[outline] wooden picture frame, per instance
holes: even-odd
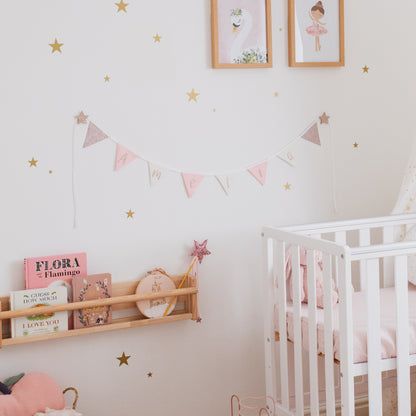
[[[211,0],[212,57],[212,68],[272,68],[272,44],[271,21],[271,0]]]
[[[337,67],[345,65],[344,39],[344,0],[288,0],[289,62],[289,67]]]

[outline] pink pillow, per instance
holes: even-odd
[[[63,409],[65,406],[64,396],[60,387],[54,380],[45,374],[39,373],[30,373],[21,378],[12,388],[12,394],[0,396],[0,416],[32,416],[37,412],[43,412],[47,407],[55,409]]]
[[[322,256],[322,252],[315,250],[316,283],[316,302],[318,307],[323,309],[324,305],[323,275]],[[308,292],[307,269],[307,251],[304,247],[300,247],[300,278],[302,283],[301,286],[301,302],[308,303]],[[293,292],[292,269],[292,250],[290,246],[286,252],[285,263],[286,261],[286,277],[289,287],[290,298],[293,302]],[[338,301],[338,293],[333,280],[332,281],[332,305],[334,306]]]

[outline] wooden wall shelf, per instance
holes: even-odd
[[[114,319],[110,324],[46,334],[11,338],[10,322],[12,318],[33,315],[33,309],[23,309],[11,311],[9,297],[0,297],[0,347],[68,337],[92,334],[116,330],[192,319],[196,321],[198,317],[197,300],[198,289],[196,276],[189,276],[181,289],[141,295],[136,295],[136,290],[139,280],[126,282],[112,283],[112,290],[113,296],[110,298],[71,303],[53,306],[37,307],[36,312],[40,314],[53,312],[74,310],[89,307],[108,305],[112,305],[113,314],[117,311],[123,311],[128,315]],[[142,315],[137,308],[136,302],[141,300],[154,299],[177,296],[177,303],[175,309],[170,315],[160,318],[148,318]],[[184,275],[171,276],[177,287],[183,279]]]

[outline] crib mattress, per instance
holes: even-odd
[[[396,301],[394,288],[380,288],[381,349],[382,359],[396,357]],[[354,363],[367,362],[367,315],[366,294],[363,292],[357,292],[352,294],[353,327]],[[410,354],[416,354],[416,286],[409,284],[409,340]],[[338,309],[340,304],[336,304],[333,310],[333,334],[334,358],[340,361],[340,349]],[[324,310],[317,308],[317,328],[318,354],[325,354],[324,337]],[[307,350],[309,345],[308,324],[308,305],[303,303],[301,306],[302,338],[303,348]],[[293,312],[293,305],[287,304],[287,336],[289,340],[294,341]],[[275,305],[275,326],[277,332],[278,330],[278,305]]]

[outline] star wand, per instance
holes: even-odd
[[[183,285],[185,281],[193,267],[195,263],[198,258],[199,257],[195,256],[189,268],[181,282],[177,289],[180,289]],[[176,296],[173,296],[171,300],[163,315],[164,318],[167,314],[171,306],[176,298]]]

